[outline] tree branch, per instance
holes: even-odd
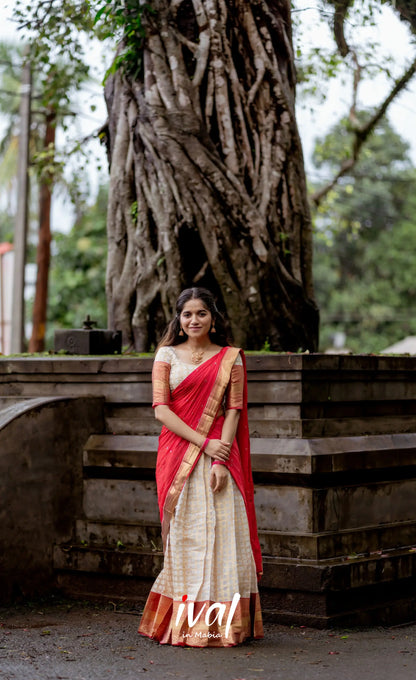
[[[416,60],[414,60],[410,67],[406,70],[402,77],[396,82],[390,93],[374,114],[365,125],[353,128],[354,137],[351,151],[353,156],[342,163],[338,172],[330,182],[321,189],[312,194],[311,199],[317,208],[328,193],[337,183],[340,178],[353,168],[358,159],[362,146],[386,112],[390,104],[406,86],[416,72]]]
[[[358,89],[361,79],[362,72],[362,68],[359,63],[357,55],[354,49],[351,53],[354,64],[353,91],[352,102],[351,104],[349,117],[352,125],[357,126],[358,123],[357,118],[357,111]]]
[[[335,41],[342,57],[345,58],[351,50],[345,38],[344,29],[344,22],[349,8],[352,3],[352,0],[332,0],[331,4],[333,4],[335,9],[333,20],[333,29]]]
[[[414,0],[390,0],[390,3],[393,7],[400,15],[401,19],[409,23],[410,23],[413,32],[416,32],[416,5]]]

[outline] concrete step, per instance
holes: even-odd
[[[80,519],[76,521],[76,542],[84,546],[106,546],[114,550],[117,546],[130,548],[131,547],[152,552],[156,550],[162,551],[161,531],[160,522],[143,524],[135,523],[122,523],[91,521]]]
[[[307,418],[288,420],[283,419],[275,420],[261,420],[249,419],[250,433],[252,438],[275,437],[310,438],[342,437],[358,432],[364,435],[380,435],[392,433],[412,433],[415,429],[415,415],[392,415],[388,416],[375,414],[367,417],[358,416],[345,418],[336,416],[323,418]]]
[[[157,550],[153,551],[129,548],[125,549],[112,549],[106,546],[87,546],[68,544],[54,545],[53,560],[54,570],[61,571],[92,573],[113,576],[131,577],[139,579],[145,578],[149,579],[156,578],[163,565],[163,553]]]
[[[416,468],[416,433],[404,433],[357,436],[311,437],[300,439],[280,436],[251,438],[252,467],[254,472],[279,475],[326,475],[335,472],[349,475],[360,471],[368,478],[370,472],[377,474],[378,470],[407,466]],[[89,467],[125,468],[154,470],[156,463],[158,437],[154,435],[93,434],[89,437],[84,449],[84,466]]]
[[[354,590],[358,593],[361,588],[368,588],[369,584],[376,585],[405,583],[416,575],[416,551],[414,547],[407,547],[396,550],[392,549],[379,554],[367,556],[358,556],[354,559],[343,557],[325,560],[301,560],[276,557],[264,556],[263,561],[264,574],[261,581],[263,588],[276,588],[283,591],[300,590],[306,590],[311,593],[316,592],[346,593]],[[412,584],[416,595],[416,583]]]
[[[310,626],[323,629],[335,626],[339,628],[362,626],[403,624],[403,620],[413,622],[416,605],[416,595],[407,591],[400,593],[400,586],[393,589],[374,590],[365,594],[361,592],[352,598],[351,592],[338,594],[344,601],[338,600],[339,611],[328,613],[328,599],[333,602],[334,598],[332,592],[329,596],[319,595],[312,602],[312,608],[308,611],[308,598],[304,593],[297,591],[270,590],[260,585],[260,593],[263,621],[285,625]],[[106,602],[114,606],[116,612],[118,604],[134,605],[140,617],[154,579],[139,579],[130,577],[106,576],[94,573],[60,571],[55,574],[55,585],[64,596],[78,600]]]
[[[159,436],[161,428],[161,424],[153,418],[154,419],[146,418],[114,417],[105,417],[106,430],[108,433],[124,435],[154,435]]]
[[[156,464],[156,459],[158,444],[158,436],[131,435],[95,434],[89,437],[84,447],[83,456],[83,467],[120,467],[154,469]]]
[[[292,558],[308,560],[324,560],[338,558],[356,559],[360,557],[376,556],[382,553],[384,548],[395,544],[403,548],[414,549],[416,530],[416,522],[412,521],[387,525],[376,525],[358,529],[327,532],[312,534],[302,534],[298,532],[287,533],[278,531],[259,529],[259,537],[262,554],[269,557]],[[82,520],[76,520],[76,542],[86,547],[103,546],[114,549],[118,546],[151,551],[162,550],[160,522],[147,524],[105,522]]]
[[[83,484],[83,508],[84,516],[87,520],[98,521],[103,521],[111,523],[128,523],[155,524],[159,522],[159,513],[157,499],[156,482],[152,480],[100,479],[84,479]]]
[[[397,621],[412,620],[416,609],[416,552],[402,550],[367,558],[312,561],[264,557],[264,575],[260,584],[261,603],[266,620],[289,624],[311,625],[324,628],[333,625],[357,625]],[[61,545],[54,548],[55,584],[67,595],[80,598],[97,599],[114,602],[126,600],[139,603],[144,601],[156,576],[162,567],[163,557],[161,553],[135,550],[110,550],[106,548],[87,548],[76,545]]]
[[[111,434],[130,435],[160,435],[161,424],[155,419],[153,409],[148,406],[133,403],[129,405],[114,403],[107,403],[105,407],[105,413],[106,431]],[[301,435],[301,429],[299,423],[299,405],[286,404],[281,406],[257,405],[249,407],[249,416],[251,433],[253,437],[266,436],[288,436],[293,437]]]
[[[382,414],[365,417],[353,417],[347,418],[339,417],[308,419],[302,419],[298,424],[298,433],[292,436],[307,437],[341,437],[360,432],[362,436],[369,435],[380,435],[394,433],[412,433],[415,429],[415,415],[394,415],[386,416]],[[296,429],[294,422],[294,432]]]
[[[259,404],[251,405],[248,406],[249,416],[254,419],[261,420],[295,419],[300,417],[300,406],[297,404],[280,404],[276,405],[266,404]],[[154,412],[151,406],[133,402],[129,404],[125,402],[120,403],[114,402],[105,402],[105,413],[108,418],[127,418],[131,419],[138,418],[155,420]]]
[[[359,486],[353,485],[318,489],[272,484],[257,484],[255,488],[255,505],[259,530],[273,531],[277,525],[280,531],[291,534],[313,534],[325,532],[353,531],[367,526],[388,525],[413,521],[413,509],[416,492],[416,478],[391,482],[374,482]],[[83,509],[85,518],[91,521],[101,521],[119,523],[157,523],[159,519],[156,482],[150,479],[121,479],[91,478],[83,480]]]
[[[375,435],[393,433],[402,433],[413,432],[415,428],[415,415],[392,415],[388,416],[376,415],[365,417],[337,417],[302,419],[257,419],[249,415],[250,434],[252,438],[269,437],[290,437],[294,438],[309,437],[322,437],[347,436],[351,433],[359,432],[363,435]],[[106,417],[106,431],[113,434],[148,435],[160,435],[161,426],[155,419],[122,417]]]
[[[409,467],[416,467],[416,433],[400,433],[359,436],[310,437],[301,440],[289,437],[251,437],[252,468],[253,472],[291,475],[332,474],[333,472],[350,474],[352,471],[375,472],[382,469]],[[158,444],[158,437],[153,435],[94,434],[89,437],[84,448],[84,467],[119,467],[149,469],[155,469]]]
[[[137,605],[138,614],[142,611],[154,579],[146,579],[123,576],[114,576],[72,571],[55,571],[54,586],[66,597],[76,600],[84,600],[102,602],[108,602],[116,608],[117,603],[121,604],[125,602]]]
[[[105,414],[106,432],[113,434],[140,435],[152,435],[159,436],[161,428],[161,424],[155,419],[154,412],[151,406],[134,403],[129,404],[123,403],[106,403],[105,408]]]
[[[306,560],[325,560],[339,558],[353,560],[358,558],[376,556],[383,553],[385,548],[393,545],[402,549],[414,550],[414,544],[416,540],[416,521],[368,526],[350,530],[344,530],[305,534],[298,532],[287,533],[282,531],[258,530],[262,555],[283,558],[294,558]]]

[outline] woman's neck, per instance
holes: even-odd
[[[208,337],[198,339],[194,338],[190,339],[190,338],[183,344],[192,351],[197,350],[202,351],[206,351],[214,346]]]

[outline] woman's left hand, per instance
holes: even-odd
[[[228,478],[228,472],[227,468],[223,465],[219,464],[214,464],[216,465],[212,465],[211,472],[210,481],[210,485],[213,492],[214,493],[218,492],[225,488]]]

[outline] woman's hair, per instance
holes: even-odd
[[[181,328],[180,321],[180,316],[185,305],[189,300],[200,299],[206,308],[212,314],[212,322],[215,327],[215,333],[209,333],[210,341],[221,346],[227,346],[232,344],[226,327],[226,323],[224,318],[217,308],[214,296],[210,291],[204,288],[196,287],[192,287],[182,291],[177,300],[176,305],[176,314],[165,330],[159,343],[157,349],[164,346],[173,346],[178,345],[186,341],[187,335],[179,336]]]

